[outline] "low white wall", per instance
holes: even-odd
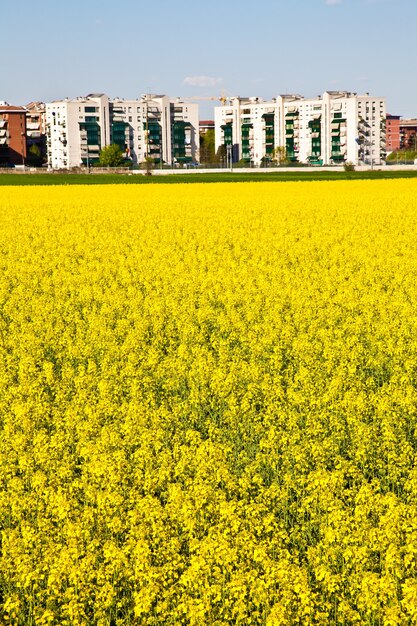
[[[239,173],[249,173],[254,174],[258,173],[285,172],[303,173],[308,172],[316,173],[324,171],[331,172],[344,172],[343,166],[319,166],[311,167],[307,167],[251,168],[235,168],[231,169],[221,168],[214,168],[206,169],[202,168],[178,169],[156,169],[152,170],[152,175],[193,174],[228,173],[228,172]],[[355,171],[369,171],[373,170],[388,171],[402,171],[417,170],[417,164],[413,165],[377,165],[372,168],[369,166],[355,166]],[[143,170],[134,170],[128,173],[137,174],[144,174]]]

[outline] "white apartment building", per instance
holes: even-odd
[[[282,95],[269,101],[264,101],[260,98],[232,98],[229,104],[215,108],[215,124],[216,150],[222,146],[232,155],[234,163],[240,160],[259,166],[273,160],[277,147],[281,147],[290,162],[321,165],[338,164],[349,162],[356,164],[381,164],[385,159],[385,127],[386,107],[384,98],[373,97],[368,94],[360,96],[354,93],[338,91],[329,91],[314,99],[306,99],[299,95]]]
[[[171,163],[179,165],[199,161],[200,157],[199,150],[200,141],[199,128],[199,105],[195,103],[185,102],[178,98],[171,101],[170,105],[172,138],[172,152]]]
[[[69,168],[91,163],[98,158],[99,153],[102,148],[110,143],[109,122],[109,100],[105,94],[91,94],[83,98],[61,100],[46,104],[46,126],[48,166],[53,169]]]
[[[121,99],[110,100],[110,111],[112,143],[117,143],[122,146],[124,140],[127,155],[136,163],[140,163],[150,156],[156,164],[185,164],[199,159],[199,109],[198,104],[183,102],[179,99],[171,100],[168,96],[162,95],[146,94],[138,100],[129,101]]]
[[[169,96],[161,95],[147,94],[136,100],[126,100],[118,98],[111,100],[104,94],[91,94],[87,97],[48,103],[46,107],[48,166],[54,169],[88,165],[98,160],[100,151],[103,147],[116,143],[134,164],[143,162],[149,157],[157,164],[185,164],[199,159],[199,133],[198,104],[189,104],[176,100],[170,101]]]

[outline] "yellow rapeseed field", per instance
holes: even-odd
[[[409,626],[417,623],[417,180],[343,182],[85,186],[0,188],[0,623],[21,626],[332,626]]]

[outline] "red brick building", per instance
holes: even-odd
[[[26,138],[26,111],[23,107],[13,106],[4,103],[0,105],[0,166],[15,165],[24,165],[27,153]]]
[[[386,147],[387,153],[389,153],[400,149],[400,116],[387,114],[386,119]]]
[[[417,151],[417,119],[409,119],[400,121],[400,129],[401,149],[413,151]]]
[[[214,130],[215,128],[215,124],[214,120],[200,120],[199,123],[199,132],[200,136],[206,134],[208,130]]]

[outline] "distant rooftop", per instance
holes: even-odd
[[[304,98],[302,95],[298,94],[281,94],[280,97],[282,97],[284,99],[291,99],[295,100],[304,99]]]
[[[147,99],[162,98],[166,96],[163,94],[155,94],[149,93],[151,94],[142,94],[141,99]]]
[[[5,112],[25,112],[25,108],[20,106],[15,106],[7,104],[0,104],[0,111]]]

